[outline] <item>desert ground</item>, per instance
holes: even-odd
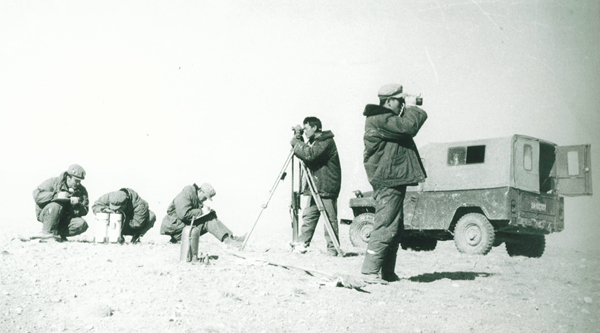
[[[179,261],[180,245],[170,243],[155,230],[143,237],[141,244],[131,245],[127,236],[125,245],[91,243],[91,231],[63,242],[21,241],[27,233],[39,230],[39,222],[22,222],[2,231],[0,238],[0,332],[600,332],[600,273],[599,253],[574,250],[559,244],[560,233],[547,237],[546,253],[539,259],[508,256],[503,245],[493,249],[487,256],[471,256],[458,253],[452,242],[440,242],[434,252],[400,251],[396,271],[402,280],[385,285],[366,285],[356,288],[345,288],[336,278],[350,279],[358,275],[364,256],[349,243],[347,225],[340,226],[341,246],[349,254],[345,257],[330,257],[325,254],[325,243],[320,225],[308,254],[292,254],[288,244],[292,234],[287,225],[253,234],[243,252],[227,248],[210,235],[201,237],[200,252],[209,255],[209,263]]]

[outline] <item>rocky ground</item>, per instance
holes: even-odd
[[[442,242],[434,252],[400,251],[396,270],[402,280],[386,285],[367,285],[360,290],[335,286],[335,280],[327,277],[357,275],[364,257],[351,247],[347,237],[348,227],[344,225],[341,229],[341,245],[350,255],[344,258],[327,256],[321,231],[308,253],[303,255],[291,253],[284,238],[252,236],[244,252],[226,249],[209,234],[201,238],[200,250],[212,256],[209,264],[180,262],[180,246],[168,243],[167,238],[146,236],[139,245],[91,244],[86,234],[62,243],[53,242],[21,241],[17,232],[5,230],[0,236],[0,332],[596,332],[600,331],[600,266],[598,252],[582,252],[553,245],[554,234],[549,237],[546,253],[539,259],[508,257],[502,244],[486,256],[469,256],[458,253],[451,242]],[[265,262],[301,267],[326,273],[310,275],[302,270],[271,265]]]

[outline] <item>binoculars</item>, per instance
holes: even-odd
[[[411,97],[415,97],[415,105],[420,106],[423,104],[423,99],[420,94],[416,96],[414,95],[407,94],[405,98],[403,99],[407,100],[405,99],[410,96]]]

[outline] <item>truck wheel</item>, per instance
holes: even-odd
[[[533,236],[523,236],[519,241],[511,242],[506,242],[506,250],[509,256],[523,256],[533,258],[538,258],[542,256],[544,252],[545,248],[545,235],[535,235]]]
[[[433,251],[436,247],[437,243],[437,239],[433,238],[422,238],[410,237],[406,237],[401,239],[400,243],[402,250],[406,250],[410,249],[414,251]]]
[[[370,235],[373,229],[375,214],[373,213],[364,213],[355,217],[353,223],[351,224],[349,233],[350,235],[350,240],[353,245],[354,246],[361,249],[366,249],[369,241]]]
[[[477,213],[469,213],[460,218],[456,225],[454,232],[454,238],[455,244],[460,253],[475,254],[485,255],[490,251],[494,242],[495,235],[493,227],[486,217],[484,215]]]

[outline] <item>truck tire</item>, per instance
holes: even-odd
[[[436,247],[437,243],[437,239],[431,238],[404,237],[402,237],[400,243],[401,247],[404,251],[410,249],[414,251],[433,251]]]
[[[373,229],[375,214],[373,213],[364,213],[355,217],[350,227],[349,234],[351,243],[356,247],[362,249],[366,249],[369,241],[370,235]]]
[[[532,236],[522,236],[520,240],[512,242],[506,242],[506,250],[510,257],[517,256],[523,256],[533,258],[538,258],[542,256],[544,252],[545,248],[545,235],[534,235]]]
[[[461,217],[457,223],[454,232],[454,238],[455,244],[459,252],[463,253],[479,255],[485,255],[490,251],[494,242],[495,235],[494,228],[485,216],[479,213],[470,213]]]

